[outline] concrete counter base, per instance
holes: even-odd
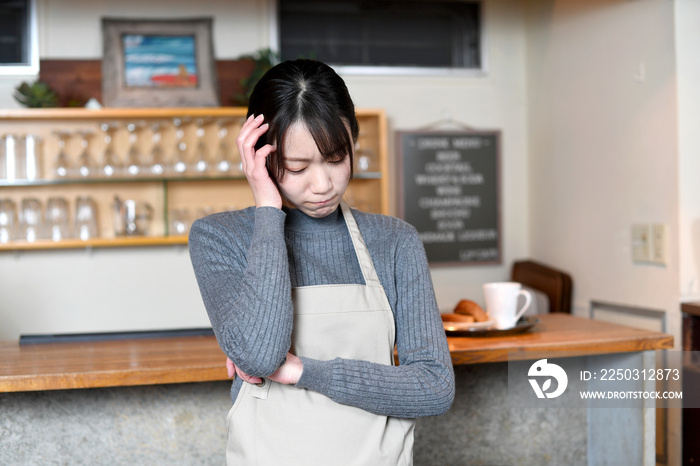
[[[181,384],[12,393],[0,393],[0,464],[21,466],[54,464],[119,465],[163,464],[184,465],[223,465],[226,435],[225,416],[230,406],[229,381]],[[456,366],[457,394],[453,408],[445,416],[421,419],[417,423],[414,459],[416,465],[592,465],[590,432],[596,421],[590,417],[591,409],[516,409],[507,407],[507,363],[487,364]],[[625,431],[604,440],[611,445],[622,441],[636,443],[638,453],[644,441],[644,426],[635,420]],[[630,422],[628,414],[617,412],[613,422]],[[615,425],[610,425],[605,430],[615,431]]]
[[[0,464],[9,466],[52,465],[221,465],[225,463],[224,445],[226,436],[225,415],[230,403],[230,382],[206,382],[200,383],[13,393],[0,393]]]

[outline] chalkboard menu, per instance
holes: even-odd
[[[499,196],[499,181],[500,131],[421,132],[401,131],[398,135],[399,159],[399,213],[403,219],[415,226],[424,244],[430,264],[443,265],[462,263],[483,264],[501,263],[501,242]]]

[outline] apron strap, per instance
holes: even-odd
[[[356,254],[366,285],[371,286],[381,286],[369,252],[363,239],[353,215],[350,209],[344,201],[341,201],[340,205],[348,229],[350,233],[351,238]]]

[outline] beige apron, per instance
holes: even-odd
[[[228,414],[227,465],[286,465],[412,465],[414,420],[376,415],[355,407],[338,404],[322,394],[293,386],[284,385],[265,379],[260,386],[244,382],[236,400]],[[293,288],[294,311],[293,354],[321,360],[340,358],[365,360],[388,365],[394,364],[393,352],[395,335],[393,314],[355,220],[347,206],[340,204],[366,284],[323,285]],[[358,377],[357,384],[372,383]]]

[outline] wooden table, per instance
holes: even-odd
[[[212,336],[200,336],[91,342],[85,343],[57,343],[21,346],[16,342],[0,342],[0,392],[30,391],[214,381],[227,379],[224,363],[225,357]],[[563,314],[539,315],[540,322],[528,333],[502,337],[449,337],[448,341],[453,361],[455,365],[508,361],[508,352],[528,352],[519,359],[535,359],[540,351],[566,351],[571,355],[599,351],[608,353],[672,348],[672,336]]]

